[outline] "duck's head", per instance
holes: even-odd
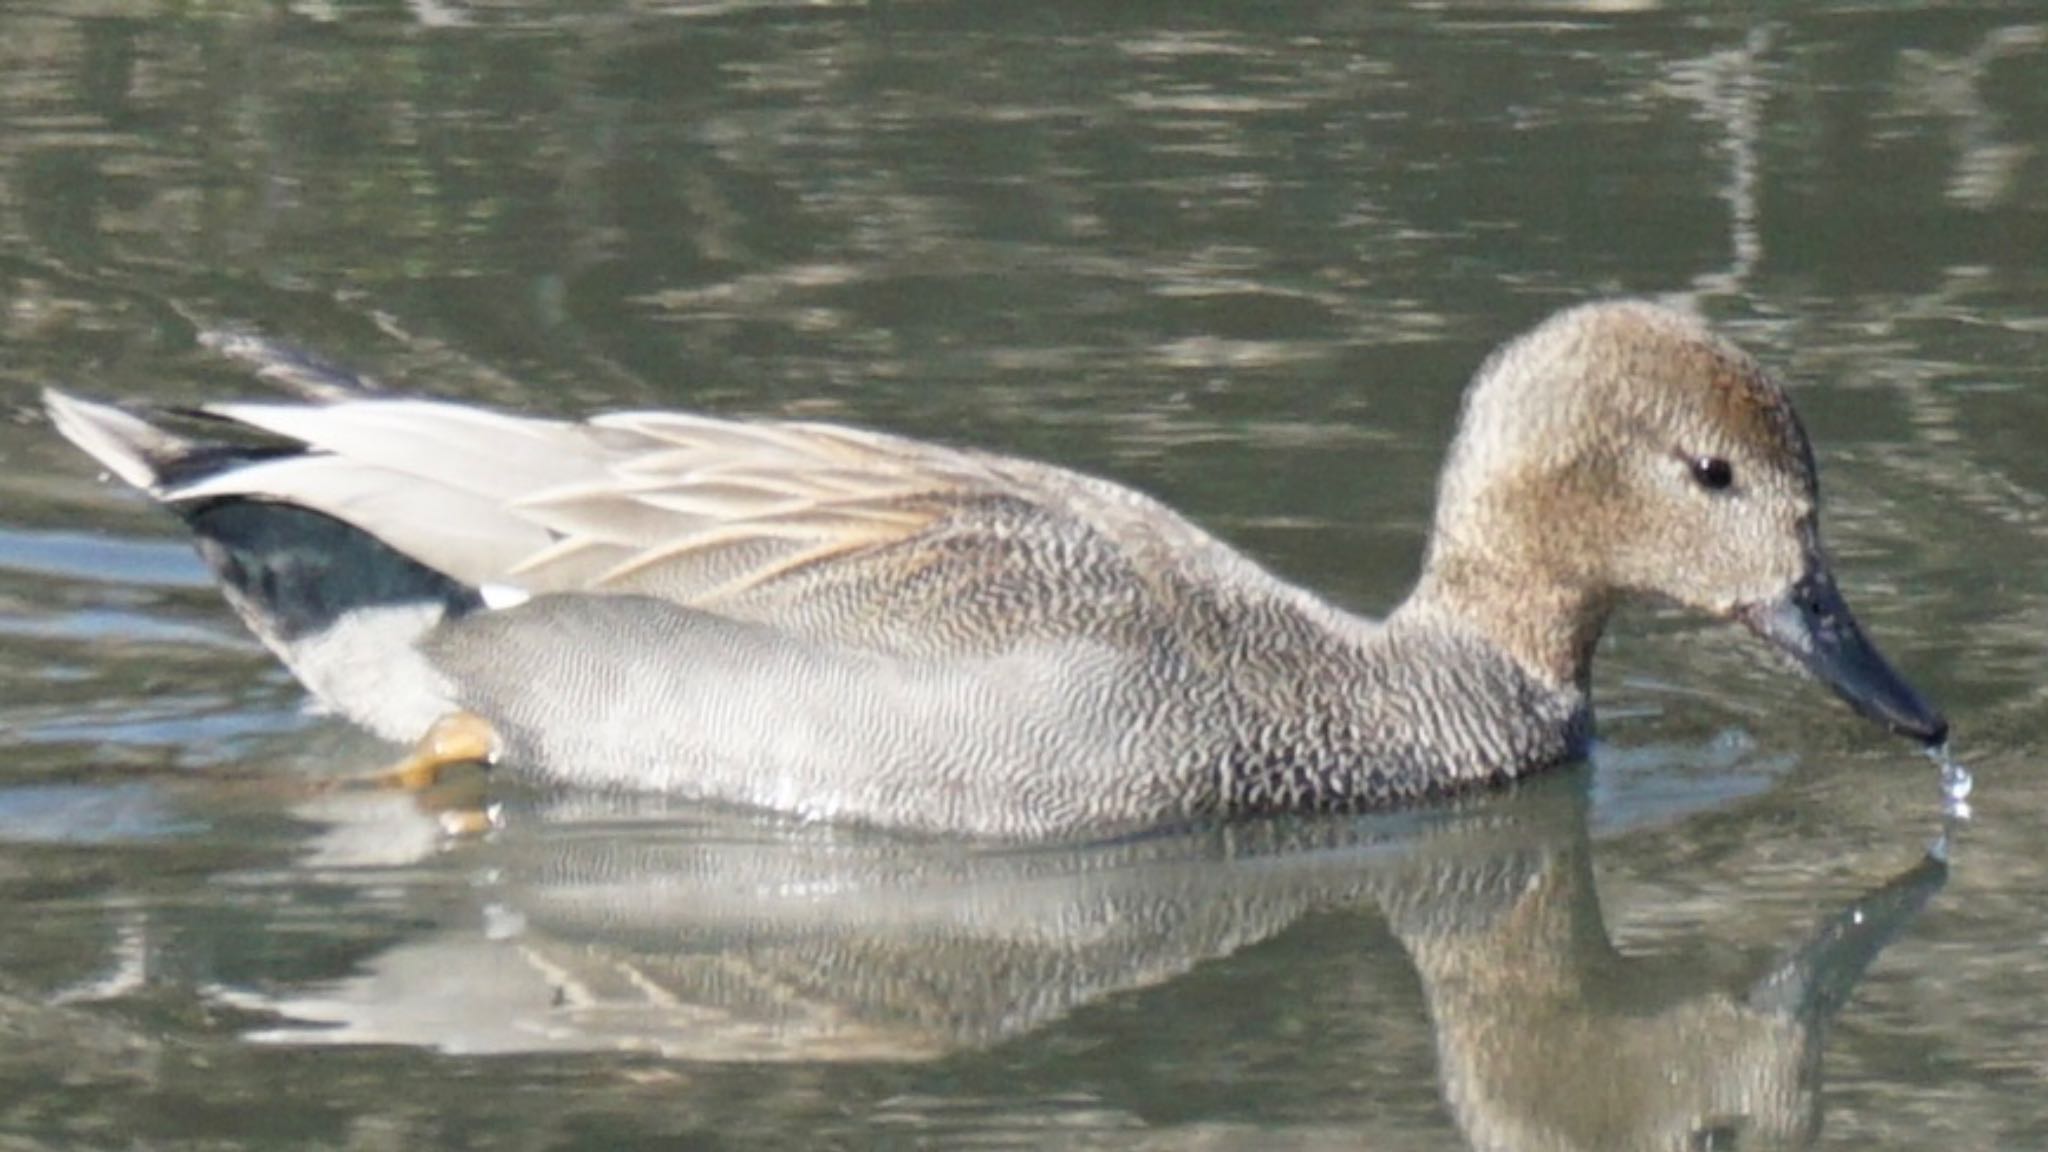
[[[1594,643],[1615,600],[1628,595],[1660,597],[1745,625],[1828,685],[1862,714],[1931,745],[1946,738],[1946,722],[1890,665],[1866,638],[1837,590],[1818,531],[1819,490],[1811,447],[1787,396],[1753,359],[1688,315],[1643,302],[1617,300],[1562,312],[1497,351],[1474,378],[1444,477],[1422,595],[1480,628],[1529,667],[1555,680],[1585,683]]]

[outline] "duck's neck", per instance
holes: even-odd
[[[1418,618],[1429,616],[1451,621],[1495,645],[1532,676],[1554,688],[1589,692],[1593,651],[1614,605],[1613,593],[1568,580],[1550,578],[1490,558],[1441,549],[1433,554],[1413,593],[1400,609],[1401,614]]]

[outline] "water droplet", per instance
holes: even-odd
[[[1938,863],[1945,865],[1949,862],[1950,854],[1950,846],[1948,833],[1946,828],[1928,844],[1926,851],[1928,857]]]
[[[1944,811],[1958,819],[1968,820],[1972,812],[1967,802],[1974,788],[1974,779],[1968,770],[1950,755],[1948,744],[1928,749],[1927,755],[1940,767],[1940,782],[1944,799]]]
[[[1941,780],[1945,795],[1951,800],[1959,802],[1967,800],[1974,786],[1974,782],[1970,773],[1960,765],[1951,762],[1943,765]]]

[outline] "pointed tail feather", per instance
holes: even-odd
[[[112,406],[89,401],[52,389],[44,389],[43,401],[57,431],[128,485],[157,494],[165,471],[195,451],[192,443]]]

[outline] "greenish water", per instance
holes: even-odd
[[[1078,1148],[2039,1147],[2044,1040],[2048,618],[2048,14],[2022,6],[1522,5],[792,4],[496,0],[29,0],[0,7],[0,410],[0,703],[0,1142],[10,1147],[1073,1147]],[[1819,445],[1836,566],[1864,624],[1949,717],[1979,786],[1945,874],[1921,858],[1942,827],[1933,768],[1719,625],[1645,608],[1624,616],[1597,673],[1604,743],[1591,771],[1455,811],[1250,827],[1030,853],[904,843],[637,800],[495,788],[511,826],[487,841],[448,845],[409,801],[308,795],[306,780],[376,763],[386,750],[302,709],[301,693],[232,622],[171,522],[94,474],[34,413],[40,385],[177,403],[262,389],[194,338],[221,325],[282,337],[404,388],[541,411],[653,405],[837,419],[1054,459],[1152,490],[1286,574],[1367,612],[1391,605],[1410,579],[1461,383],[1491,345],[1559,305],[1613,292],[1683,293],[1784,374]]]

